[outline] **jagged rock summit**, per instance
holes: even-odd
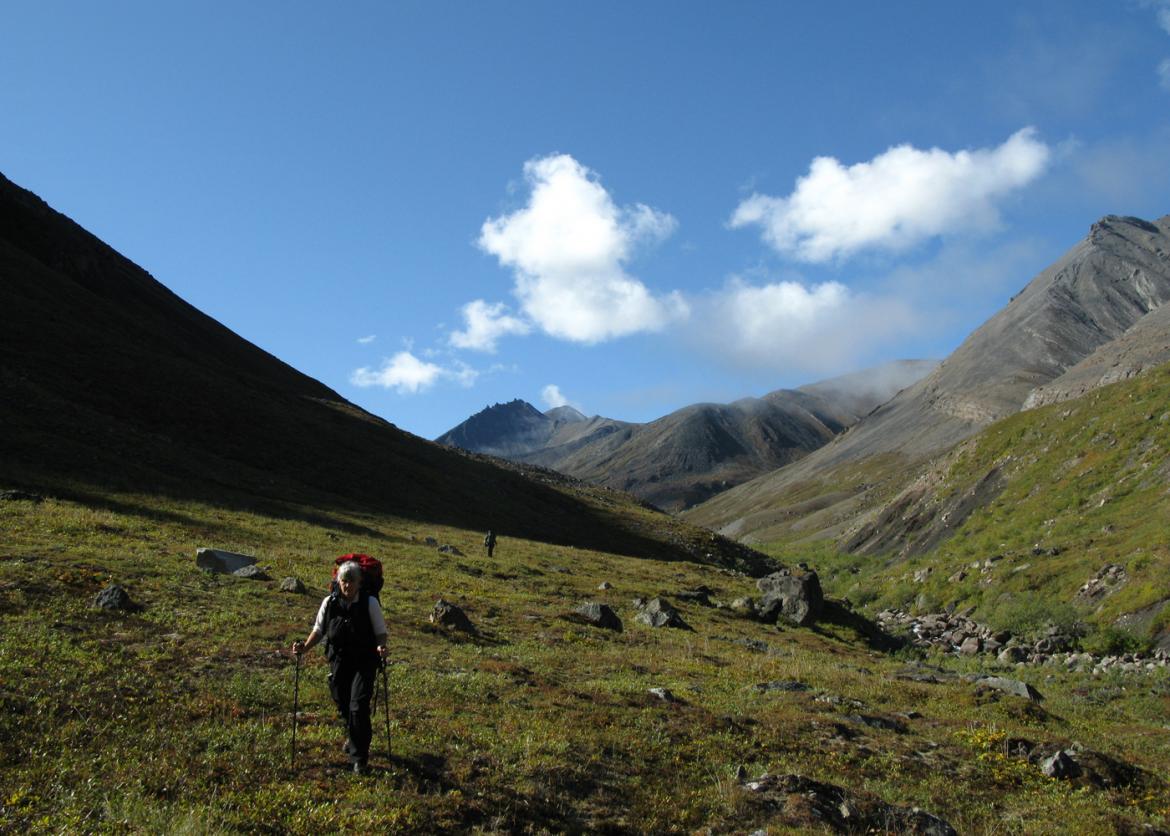
[[[571,406],[561,406],[543,413],[527,402],[519,398],[506,403],[489,406],[437,438],[437,442],[444,445],[503,458],[518,458],[546,447],[562,428],[588,423],[588,418]]]

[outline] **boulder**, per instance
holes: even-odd
[[[635,618],[639,622],[655,628],[662,627],[670,627],[679,629],[692,630],[667,600],[660,597],[655,597],[645,604]]]
[[[443,599],[439,599],[433,607],[429,619],[431,623],[444,627],[470,633],[477,632],[470,620],[461,608]]]
[[[1044,699],[1033,687],[1019,680],[995,676],[982,676],[975,680],[975,685],[990,688],[1025,698],[1034,702],[1039,702]]]
[[[758,580],[757,586],[763,595],[756,608],[759,618],[767,623],[774,623],[781,619],[799,626],[806,626],[813,623],[820,615],[824,602],[823,594],[816,571],[797,573],[781,570]]]
[[[669,689],[661,687],[656,687],[648,689],[649,693],[662,701],[672,703],[679,702],[679,700]]]
[[[95,607],[110,610],[119,610],[128,611],[136,608],[125,589],[119,585],[114,584],[105,588],[94,597],[92,604]]]
[[[1003,664],[1015,664],[1023,662],[1028,658],[1028,653],[1024,648],[1018,645],[1012,645],[1004,648],[998,655],[996,660]]]
[[[981,640],[976,636],[968,636],[961,643],[958,650],[961,655],[973,656],[979,653],[982,648]]]
[[[1041,767],[1045,775],[1051,778],[1068,779],[1079,777],[1081,773],[1080,768],[1068,751],[1060,750],[1042,762]]]
[[[303,594],[307,591],[305,586],[301,580],[295,577],[285,577],[280,583],[279,587],[280,591],[296,594]]]
[[[574,614],[593,626],[618,632],[623,632],[623,624],[612,608],[605,604],[594,602],[586,602],[575,608]]]
[[[449,544],[445,544],[437,548],[440,553],[456,556],[464,556],[462,552],[455,546]]]
[[[251,556],[213,548],[198,548],[196,555],[196,565],[205,571],[218,574],[231,574],[242,568],[256,564],[258,558]]]

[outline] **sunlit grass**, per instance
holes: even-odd
[[[1076,740],[1162,775],[1170,763],[1163,726],[1170,690],[1165,677],[1119,679],[1103,705],[1090,700],[1105,683],[1065,674],[1037,684],[1047,697],[1042,714],[1028,714],[1011,699],[978,700],[965,682],[929,685],[896,679],[905,660],[870,650],[846,628],[775,629],[719,609],[678,602],[676,592],[706,584],[723,603],[756,592],[752,579],[706,566],[640,559],[506,539],[489,561],[477,532],[423,527],[394,517],[360,519],[364,534],[199,504],[125,495],[111,511],[58,500],[0,505],[0,803],[5,826],[33,832],[321,832],[564,831],[689,832],[703,827],[743,832],[776,823],[739,789],[734,772],[795,772],[939,814],[964,832],[997,831],[1006,815],[1020,832],[1038,830],[1062,809],[1075,810],[1088,829],[1114,821],[1165,822],[1165,804],[1144,790],[1081,793],[1037,775],[1033,766],[980,761],[987,745],[970,730],[988,728],[1033,739]],[[319,653],[302,663],[295,769],[290,748],[294,665],[281,651],[308,630],[335,554],[364,550],[383,559],[387,578],[382,600],[390,630],[390,726],[393,760],[386,760],[386,716],[378,706],[370,777],[348,775]],[[195,568],[195,548],[207,545],[254,553],[273,575],[272,583],[206,575]],[[633,622],[633,597],[671,597],[695,631],[655,631]],[[464,606],[480,634],[449,636],[427,623],[430,607],[439,596]],[[596,630],[564,618],[577,602],[603,600],[618,610],[626,628],[620,633]],[[108,582],[122,583],[143,610],[114,614],[92,608],[89,601]],[[913,713],[903,733],[859,726],[846,716]],[[277,583],[285,574],[299,577],[313,590],[305,596],[279,592]],[[810,690],[762,692],[752,686],[773,681],[802,681]],[[425,538],[459,547],[462,556],[442,555]],[[757,653],[739,640],[765,640],[774,654]],[[680,701],[666,704],[648,691],[667,687]]]

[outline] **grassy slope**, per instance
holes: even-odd
[[[1170,513],[1170,411],[1170,365],[1132,380],[1106,387],[1077,400],[1022,413],[994,425],[918,473],[930,490],[889,525],[896,526],[911,515],[931,522],[961,503],[994,470],[1003,489],[989,503],[975,510],[949,537],[923,554],[914,554],[913,534],[883,556],[841,555],[823,546],[814,558],[830,588],[871,607],[916,605],[929,611],[947,604],[976,608],[975,617],[997,626],[1030,629],[1049,621],[1085,621],[1097,627],[1170,598],[1170,552],[1165,535],[1165,521]],[[1125,567],[1130,580],[1098,604],[1077,606],[1074,600],[1079,587],[1102,567],[1112,563]],[[1141,627],[1143,636],[1155,636],[1168,628],[1167,614]],[[770,551],[789,558],[807,549],[778,541]],[[915,572],[929,566],[933,571],[923,583],[912,582]],[[947,580],[962,569],[968,574],[960,583]],[[997,559],[988,572],[982,569],[987,558]]]
[[[679,607],[696,632],[654,631],[633,622],[629,599],[708,584],[722,601],[753,592],[751,580],[697,564],[636,559],[515,539],[503,539],[493,562],[478,547],[480,533],[375,515],[269,514],[187,500],[110,493],[98,505],[70,501],[0,502],[0,819],[14,830],[134,832],[539,831],[687,832],[706,825],[731,833],[785,825],[734,785],[733,770],[794,772],[935,812],[963,832],[1044,832],[1076,817],[1085,832],[1113,832],[1121,823],[1168,822],[1170,799],[1156,786],[1116,792],[1072,789],[1000,754],[1005,735],[1081,743],[1163,775],[1170,769],[1170,741],[1162,725],[1170,707],[1170,684],[1164,678],[1090,679],[1060,672],[1035,683],[1047,698],[1041,709],[1015,698],[979,696],[967,683],[923,684],[895,679],[906,660],[870,651],[846,627],[777,631],[734,616],[731,610]],[[298,768],[288,768],[293,664],[278,653],[307,629],[319,597],[280,593],[276,584],[205,575],[194,568],[194,549],[204,544],[257,553],[276,579],[292,574],[320,587],[330,555],[363,549],[383,559],[388,578],[383,597],[391,633],[393,762],[384,759],[384,714],[377,719],[373,774],[362,779],[341,773],[340,732],[330,714],[322,657],[315,653],[302,669]],[[425,615],[439,595],[462,604],[483,635],[451,638],[428,626]],[[627,623],[616,635],[571,623],[560,616],[585,599],[609,600]],[[145,609],[127,616],[91,609],[90,598],[109,580],[121,582]],[[857,712],[885,717],[917,711],[904,733],[871,729],[843,717]],[[756,693],[754,683],[794,679],[813,686],[807,693]],[[465,557],[446,557],[422,542],[428,535],[461,548]],[[684,701],[670,706],[647,695],[652,686],[668,687]],[[726,639],[764,639],[775,651],[767,655]]]

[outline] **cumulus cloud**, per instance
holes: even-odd
[[[619,208],[593,172],[566,154],[531,159],[523,168],[530,193],[527,206],[515,212],[487,220],[481,228],[478,246],[515,272],[515,291],[524,317],[553,337],[589,344],[644,331],[657,331],[688,314],[687,304],[679,293],[657,296],[640,281],[626,272],[625,266],[640,245],[658,242],[671,235],[678,223],[672,216],[641,204]],[[473,329],[470,325],[459,337],[470,343]],[[484,334],[494,333],[486,325]]]
[[[737,277],[713,294],[704,307],[704,320],[695,334],[724,360],[743,367],[769,369],[780,368],[825,374],[848,368],[866,351],[905,332],[915,321],[909,306],[897,300],[854,293],[844,285],[834,281],[808,285],[795,280],[753,284]]]
[[[530,323],[508,314],[506,305],[502,303],[490,304],[483,300],[476,300],[463,306],[462,313],[466,326],[464,330],[451,333],[449,339],[451,345],[460,348],[494,353],[499,339],[508,335],[523,335],[529,333],[531,329]]]
[[[568,405],[569,401],[562,393],[557,384],[548,384],[542,390],[541,396],[544,404],[550,409]]]
[[[409,351],[400,351],[392,357],[384,359],[381,369],[362,367],[351,373],[350,382],[357,387],[380,387],[394,390],[401,394],[414,394],[429,388],[442,379],[450,379],[464,386],[472,386],[479,373],[466,364],[458,363],[449,368],[422,360]]]
[[[817,157],[805,176],[797,179],[794,191],[787,198],[756,194],[739,204],[730,221],[731,227],[761,226],[764,240],[781,253],[808,262],[822,262],[851,255],[863,249],[903,250],[926,239],[953,231],[993,226],[999,220],[994,201],[1040,176],[1052,153],[1031,128],[1021,129],[997,148],[948,152],[938,148],[922,150],[906,145],[893,147],[869,161],[846,167],[833,157]]]

